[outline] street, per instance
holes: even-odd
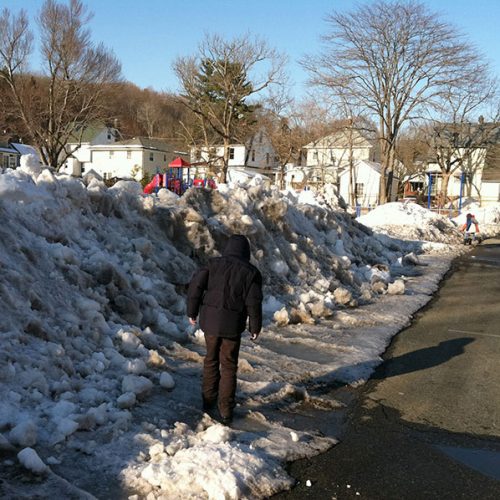
[[[289,472],[298,481],[295,489],[275,496],[281,499],[329,498],[409,499],[500,499],[500,311],[500,240],[488,240],[457,261],[433,300],[416,315],[411,326],[397,335],[373,377],[362,389],[352,389],[357,394],[350,406],[341,442],[327,452],[312,459],[298,461],[290,465]]]

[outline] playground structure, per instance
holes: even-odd
[[[145,194],[157,193],[160,188],[165,188],[180,196],[188,189],[192,187],[207,187],[213,189],[217,188],[215,181],[211,179],[202,178],[194,176],[192,179],[190,174],[191,164],[178,156],[168,165],[168,169],[163,173],[157,172],[149,183],[145,186],[144,191]]]

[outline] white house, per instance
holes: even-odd
[[[229,158],[228,169],[236,168],[241,171],[246,170],[251,174],[260,173],[274,179],[278,172],[278,164],[274,149],[268,137],[262,129],[254,136],[249,139],[246,144],[231,144],[229,148]],[[224,153],[224,146],[220,145],[209,148],[191,148],[191,162],[195,164],[212,164],[216,166],[221,164]],[[206,174],[206,168],[199,166],[198,170],[201,175]]]
[[[322,137],[302,147],[302,165],[287,169],[286,179],[287,185],[295,188],[308,187],[316,188],[327,183],[338,184],[340,172],[350,165],[360,161],[377,161],[379,157],[377,142],[367,134],[353,127],[344,127],[327,136]]]
[[[339,174],[339,193],[348,204],[352,205],[352,191],[354,191],[356,205],[363,207],[368,207],[378,204],[379,200],[379,192],[381,173],[381,164],[365,160],[355,160],[352,170],[352,181],[351,178],[351,168],[344,168]],[[396,199],[398,187],[398,180],[393,178],[390,191],[388,194],[389,201],[393,201]]]
[[[61,169],[61,171],[74,176],[79,176],[92,168],[92,147],[98,145],[108,145],[117,142],[119,138],[119,133],[117,129],[113,127],[102,125],[93,125],[86,128],[80,131],[76,131],[72,140],[66,144],[65,149],[70,155]]]
[[[153,175],[159,172],[165,172],[170,162],[176,157],[183,154],[162,140],[138,137],[132,139],[120,141],[110,144],[94,145],[89,148],[91,161],[85,166],[101,175],[104,179],[119,178],[134,178],[139,181],[146,175]]]
[[[379,157],[376,141],[355,128],[346,127],[327,136],[311,142],[303,147],[303,154],[304,162],[307,167],[331,167],[330,170],[335,170],[339,172],[341,168],[348,166],[351,162],[363,160],[372,161],[378,161]]]

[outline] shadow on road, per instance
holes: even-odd
[[[438,345],[417,350],[395,357],[384,363],[379,367],[371,378],[378,380],[422,370],[434,367],[444,363],[455,357],[464,353],[467,345],[475,341],[475,339],[468,337],[463,337],[440,342]]]
[[[399,500],[403,499],[422,500],[465,499],[497,500],[500,496],[500,483],[496,469],[500,460],[500,440],[487,435],[474,435],[450,432],[433,425],[412,423],[404,419],[398,410],[372,401],[368,390],[355,409],[346,433],[341,442],[323,454],[291,463],[287,471],[297,480],[295,488],[272,496],[273,500],[302,500],[324,498],[342,500],[362,498],[372,500]]]

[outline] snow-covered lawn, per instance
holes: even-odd
[[[304,198],[264,187],[256,177],[245,185],[221,186],[216,192],[193,188],[180,198],[163,190],[156,196],[143,196],[137,183],[123,181],[108,190],[97,178],[81,180],[36,169],[29,157],[23,157],[23,167],[0,173],[0,215],[0,449],[6,450],[4,491],[15,496],[19,484],[9,478],[20,463],[46,479],[35,483],[37,495],[54,496],[56,490],[76,491],[77,487],[102,497],[117,498],[135,494],[145,498],[255,498],[268,496],[293,484],[284,467],[286,461],[315,454],[335,444],[335,428],[329,435],[293,428],[279,417],[281,410],[291,411],[303,404],[318,411],[331,411],[342,404],[318,389],[333,384],[360,384],[369,377],[394,334],[408,324],[412,314],[430,300],[453,257],[463,250],[455,224],[420,207],[384,206],[365,217],[392,224],[390,230],[375,233],[343,210],[331,187],[322,196]],[[200,380],[204,349],[202,333],[190,327],[184,313],[185,288],[197,266],[221,250],[226,237],[233,233],[247,234],[252,244],[252,260],[264,274],[265,326],[258,343],[243,340],[239,373],[238,405],[233,428],[224,427],[201,411]]]

